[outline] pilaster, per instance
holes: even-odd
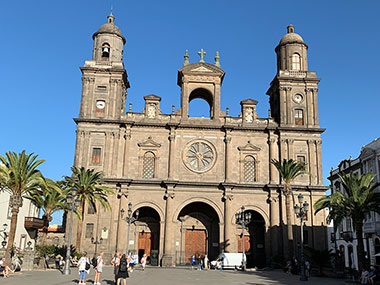
[[[123,175],[124,177],[128,177],[128,165],[129,151],[129,147],[131,136],[131,129],[130,125],[126,125],[124,136],[124,152],[123,171]]]
[[[233,249],[232,243],[235,242],[232,226],[231,220],[232,218],[232,212],[231,205],[233,198],[233,196],[231,192],[232,189],[228,189],[230,190],[225,190],[223,197],[224,203],[224,251],[227,252],[231,252]]]

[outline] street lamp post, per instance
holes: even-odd
[[[301,227],[300,239],[301,245],[300,250],[301,248],[301,270],[300,281],[307,281],[308,279],[306,275],[305,268],[304,244],[303,239],[303,225],[304,227],[303,221],[306,216],[307,218],[307,213],[309,209],[309,203],[305,201],[304,203],[304,198],[301,192],[298,196],[299,206],[297,203],[294,207],[294,209],[296,216],[296,217],[300,219]]]
[[[236,224],[237,224],[241,225],[242,229],[242,270],[245,271],[246,269],[245,250],[245,244],[244,233],[246,226],[250,223],[251,219],[251,213],[249,212],[245,212],[245,208],[243,205],[241,208],[241,212],[236,213],[235,216],[236,220]]]
[[[92,237],[91,238],[91,243],[95,245],[95,253],[94,255],[96,259],[97,256],[97,246],[102,243],[103,239],[104,238],[100,237],[99,241],[97,235],[96,238]]]
[[[71,244],[72,226],[73,220],[73,213],[74,209],[78,206],[80,200],[76,198],[77,192],[78,191],[74,188],[67,196],[66,200],[68,204],[72,204],[70,206],[70,221],[68,235],[68,241],[67,245],[66,258],[65,267],[63,271],[63,275],[67,275],[71,274],[70,267],[71,246]]]
[[[128,204],[128,208],[127,215],[128,216],[124,217],[125,210],[123,209],[122,208],[120,212],[121,214],[121,219],[125,220],[128,224],[127,244],[126,250],[126,254],[128,254],[129,250],[130,229],[130,225],[136,221],[137,221],[139,214],[139,210],[136,210],[136,217],[133,217],[132,214],[132,204],[130,201]]]

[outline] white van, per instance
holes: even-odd
[[[233,269],[241,267],[242,263],[242,253],[221,253],[216,260],[215,260],[211,262],[211,266],[214,268],[217,267],[217,263],[220,262],[223,269]],[[246,262],[246,256],[244,253],[244,258]]]

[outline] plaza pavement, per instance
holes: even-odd
[[[191,285],[197,284],[218,285],[256,285],[289,284],[293,285],[298,284],[321,284],[325,285],[336,284],[347,284],[344,280],[338,279],[311,277],[309,281],[305,282],[301,282],[298,275],[290,275],[278,270],[250,272],[245,273],[236,271],[214,271],[216,270],[202,271],[192,270],[188,267],[167,268],[147,267],[145,271],[136,268],[131,274],[127,282],[128,285]],[[13,285],[18,284],[43,285],[76,284],[79,276],[77,271],[74,267],[71,275],[67,276],[62,275],[59,271],[55,270],[24,272],[14,274],[6,279],[0,278],[0,284]],[[113,284],[113,268],[108,266],[103,269],[103,273],[101,277],[101,285],[109,285]],[[92,269],[88,276],[86,285],[93,284],[94,271]]]

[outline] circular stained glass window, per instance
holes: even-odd
[[[189,144],[184,153],[184,161],[186,166],[191,170],[199,173],[208,171],[213,166],[215,159],[215,152],[213,147],[210,143],[203,141],[196,141]]]

